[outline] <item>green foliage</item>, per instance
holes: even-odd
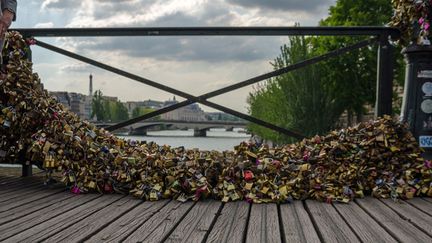
[[[107,117],[106,116],[106,112],[104,104],[103,95],[103,93],[99,90],[98,90],[94,92],[94,93],[92,101],[92,111],[91,118],[95,117],[96,116],[97,121],[105,121]]]
[[[129,118],[128,111],[126,107],[119,101],[110,101],[109,104],[110,108],[110,112],[109,112],[111,117],[111,121],[115,122],[128,120]]]
[[[377,46],[359,49],[339,57],[328,60],[325,65],[327,65],[329,70],[335,70],[327,76],[328,82],[334,82],[335,92],[338,96],[337,99],[345,105],[344,109],[350,114],[354,113],[360,118],[364,112],[364,105],[369,104],[374,105],[376,98]],[[390,21],[392,14],[392,6],[390,1],[386,0],[366,0],[362,1],[350,0],[338,0],[335,6],[330,7],[330,16],[320,22],[320,26],[383,26]],[[316,48],[318,55],[333,50],[352,44],[369,37],[319,37],[314,40],[313,44]],[[399,78],[404,77],[401,74]]]
[[[264,84],[258,87],[248,96],[249,110],[250,114],[264,120],[289,129],[295,130],[307,136],[325,132],[331,129],[343,112],[347,110],[350,118],[355,113],[359,119],[365,112],[365,104],[375,105],[376,96],[377,58],[377,46],[372,46],[351,52],[315,65],[269,80]],[[392,14],[392,8],[391,1],[385,0],[338,0],[335,5],[330,8],[329,17],[319,22],[320,26],[383,26],[390,21]],[[284,45],[281,49],[281,53],[272,65],[276,69],[281,68],[296,62],[356,43],[369,37],[329,37],[289,38],[290,46]],[[251,125],[250,130],[263,138],[278,142],[291,142],[292,140],[268,129],[255,125]],[[399,49],[395,49],[395,54],[397,59],[395,71],[396,84],[403,85],[404,73],[402,57]]]
[[[256,87],[255,91],[249,95],[248,100],[251,115],[282,127],[301,132],[307,136],[311,136],[324,133],[331,129],[333,125],[341,113],[340,104],[336,102],[331,91],[331,85],[326,84],[322,74],[326,71],[321,67],[317,65],[313,65],[299,70],[275,77],[267,81],[264,85]],[[310,40],[303,37],[289,37],[289,45],[281,46],[281,53],[272,64],[275,70],[298,62],[311,57],[314,50],[310,44]],[[257,134],[264,138],[277,142],[293,142],[293,139],[278,133],[254,124],[251,124],[249,128],[252,132]]]
[[[123,121],[129,119],[128,112],[127,108],[119,101],[112,101],[104,99],[103,94],[100,90],[96,90],[93,96],[92,105],[92,113],[91,117],[96,116],[97,121],[109,121],[114,122]]]

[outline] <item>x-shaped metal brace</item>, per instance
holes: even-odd
[[[326,59],[346,53],[352,50],[358,49],[369,45],[377,41],[376,37],[371,39],[362,41],[355,44],[338,49],[319,56],[302,61],[277,70],[260,75],[243,81],[199,96],[194,96],[184,92],[142,77],[88,58],[65,50],[46,43],[39,40],[35,40],[35,44],[39,46],[61,54],[81,61],[131,79],[182,97],[187,99],[186,100],[167,107],[162,108],[144,115],[110,126],[104,129],[112,131],[159,115],[188,105],[196,102],[241,118],[281,133],[299,139],[306,137],[299,133],[267,122],[262,120],[209,101],[208,99],[267,79],[322,61]]]

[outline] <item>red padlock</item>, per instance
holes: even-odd
[[[252,180],[254,177],[253,172],[249,170],[247,170],[243,172],[244,179],[247,180],[245,181]]]

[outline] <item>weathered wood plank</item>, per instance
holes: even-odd
[[[280,205],[280,210],[284,236],[286,242],[308,242],[319,243],[320,240],[311,220],[306,210],[304,209],[303,202],[297,200],[292,203]]]
[[[14,200],[8,200],[0,203],[0,212],[4,212],[17,207],[40,199],[51,195],[56,194],[65,190],[63,186],[61,189],[54,189],[43,187],[45,188],[34,190],[36,191],[27,191],[19,196],[19,197],[14,198]]]
[[[428,215],[432,216],[432,203],[426,202],[428,201],[423,200],[420,198],[415,198],[411,199],[406,201],[406,202],[422,211],[424,213]]]
[[[165,206],[166,206],[169,200],[162,200],[164,201],[149,202],[149,201],[141,203],[136,207],[115,221],[110,224],[102,230],[85,241],[87,242],[120,242],[128,236],[133,232],[151,217],[157,213]]]
[[[0,226],[0,232],[4,232],[0,236],[0,241],[17,234],[23,231],[35,226],[43,223],[64,213],[80,206],[100,196],[101,195],[90,194],[92,195],[78,195],[74,197],[65,199],[52,205],[40,210],[20,218],[14,220]],[[63,224],[63,222],[59,222],[59,224]]]
[[[248,226],[246,237],[246,242],[281,242],[282,238],[280,232],[278,215],[277,206],[276,204],[253,204],[251,209]]]
[[[15,220],[49,206],[74,196],[74,194],[68,193],[58,193],[45,197],[41,198],[34,202],[21,205],[14,208],[10,208],[0,213],[0,225],[1,225],[10,221]]]
[[[384,228],[394,237],[399,241],[404,242],[431,242],[432,240],[429,236],[411,224],[406,220],[404,220],[400,217],[392,210],[379,200],[370,197],[362,199],[356,200],[356,203],[380,224]]]
[[[347,204],[333,204],[336,209],[363,242],[395,242],[396,240],[383,228],[372,218],[365,212],[355,203],[351,203]]]
[[[166,238],[167,234],[168,234],[172,231],[187,212],[191,209],[195,202],[187,202],[183,203],[176,201],[171,201],[168,205],[164,207],[161,211],[152,217],[148,220],[131,234],[124,242],[159,242]]]
[[[422,199],[430,203],[432,203],[432,198],[424,197]]]
[[[142,203],[142,200],[129,196],[117,201],[109,205],[97,212],[84,219],[79,221],[79,223],[71,227],[66,230],[61,231],[54,235],[44,240],[48,242],[81,242],[86,239],[90,237],[93,233],[103,228],[111,222],[120,216],[126,213],[136,206],[140,203]]]
[[[402,201],[396,202],[395,202],[390,199],[386,199],[388,200],[380,200],[383,202],[389,207],[393,209],[396,213],[404,219],[407,220],[414,225],[421,229],[427,234],[431,237],[432,237],[432,218],[431,216],[426,214],[414,207],[407,203]]]
[[[5,193],[1,193],[0,202],[1,203],[8,203],[11,201],[15,201],[19,200],[19,199],[29,195],[30,194],[37,194],[41,191],[45,190],[47,188],[43,185],[38,185],[33,187],[31,186],[25,189],[15,190],[10,191]]]
[[[306,200],[306,206],[312,218],[315,222],[319,232],[319,234],[324,242],[360,242],[358,238],[355,234],[349,227],[343,219],[337,212],[333,205],[311,200]]]
[[[222,204],[220,201],[211,200],[207,201],[199,201],[186,216],[164,242],[202,242],[206,234],[209,230],[214,219],[217,215],[217,213]]]
[[[213,242],[217,243],[222,242],[242,242],[244,241],[243,237],[245,234],[247,223],[250,205],[252,204],[243,201],[239,202],[234,202],[226,203],[223,208],[219,217],[218,218],[207,239],[207,242]]]
[[[91,201],[73,209],[68,211],[62,211],[63,213],[59,215],[33,227],[25,230],[5,240],[5,242],[37,242],[42,241],[51,236],[63,230],[67,230],[73,225],[79,222],[85,218],[107,206],[123,197],[123,195],[110,195],[105,197],[103,196],[97,198]]]
[[[42,182],[38,181],[31,181],[25,182],[19,181],[21,182],[14,182],[6,184],[1,184],[0,187],[0,192],[3,193],[9,192],[12,191],[21,190],[33,187],[42,186],[43,184]]]
[[[16,181],[20,179],[19,177],[15,176],[13,176],[1,175],[0,182],[1,183],[5,182]]]
[[[10,184],[8,183],[24,182],[33,181],[38,181],[42,183],[43,183],[43,178],[39,176],[26,177],[12,176],[5,176],[7,177],[2,177],[2,179],[0,179],[0,185],[4,183]]]

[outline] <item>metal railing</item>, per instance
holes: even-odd
[[[212,102],[208,99],[285,73],[341,55],[348,52],[374,44],[378,44],[377,63],[377,93],[375,115],[380,116],[392,113],[392,89],[394,60],[393,55],[393,48],[388,39],[397,39],[400,35],[400,31],[394,28],[382,27],[147,27],[142,28],[52,28],[16,29],[26,38],[33,38],[36,45],[92,65],[178,96],[185,98],[185,101],[172,105],[106,128],[107,130],[112,131],[165,113],[193,103],[199,103],[238,117],[300,140],[305,137],[298,132],[290,130]],[[292,35],[313,36],[368,36],[372,38],[296,63],[237,83],[199,96],[195,96],[151,80],[77,54],[46,43],[34,38],[41,37],[91,37],[114,36],[231,36],[294,36]]]

